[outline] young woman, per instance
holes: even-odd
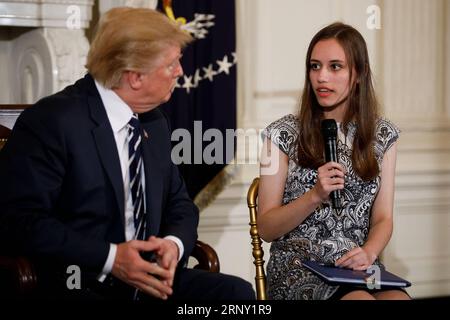
[[[380,117],[373,87],[366,43],[360,33],[352,27],[341,23],[334,23],[319,31],[312,40],[307,53],[305,82],[300,109],[298,116],[288,115],[270,124],[264,131],[265,139],[260,179],[258,225],[261,237],[267,241],[272,242],[267,270],[268,278],[268,296],[273,299],[410,299],[404,290],[373,290],[348,286],[330,286],[301,266],[303,260],[315,260],[357,270],[364,270],[373,264],[379,264],[378,257],[389,241],[393,227],[393,209],[396,148],[399,131],[392,123]],[[325,162],[321,123],[322,119],[335,119],[338,125],[338,162]],[[339,210],[333,209],[329,196],[333,190],[341,190],[343,207]],[[273,169],[267,171],[267,164]]]

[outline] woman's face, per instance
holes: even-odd
[[[340,44],[334,39],[326,39],[318,42],[314,47],[311,56],[309,78],[315,95],[320,106],[324,107],[324,112],[344,112],[347,106],[347,99],[350,89],[350,72],[344,50]]]

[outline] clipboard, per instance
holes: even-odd
[[[303,261],[302,265],[309,270],[330,284],[338,285],[349,284],[363,286],[373,285],[374,286],[379,284],[382,287],[392,287],[403,288],[411,286],[410,282],[400,277],[389,272],[382,267],[379,268],[380,272],[379,282],[377,280],[375,274],[364,271],[360,271],[336,267],[330,264],[313,261]]]

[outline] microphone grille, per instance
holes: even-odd
[[[337,136],[337,124],[335,120],[333,119],[323,119],[321,123],[321,128],[322,134],[324,139],[332,138],[336,138]]]

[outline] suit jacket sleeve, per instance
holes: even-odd
[[[170,187],[171,189],[166,206],[166,210],[163,216],[163,232],[164,236],[169,235],[177,236],[183,243],[185,249],[183,259],[187,260],[194,247],[197,238],[198,210],[190,198],[186,190],[184,182],[176,166],[172,164],[172,175]]]
[[[67,223],[72,218],[69,213],[58,211],[58,202],[61,191],[64,186],[64,179],[69,161],[62,128],[52,122],[51,115],[44,117],[35,115],[36,111],[32,108],[23,112],[17,121],[13,132],[9,140],[0,154],[0,251],[12,254],[22,254],[52,259],[64,264],[75,264],[90,271],[100,272],[108,254],[110,244],[91,235],[81,234],[68,227]]]

